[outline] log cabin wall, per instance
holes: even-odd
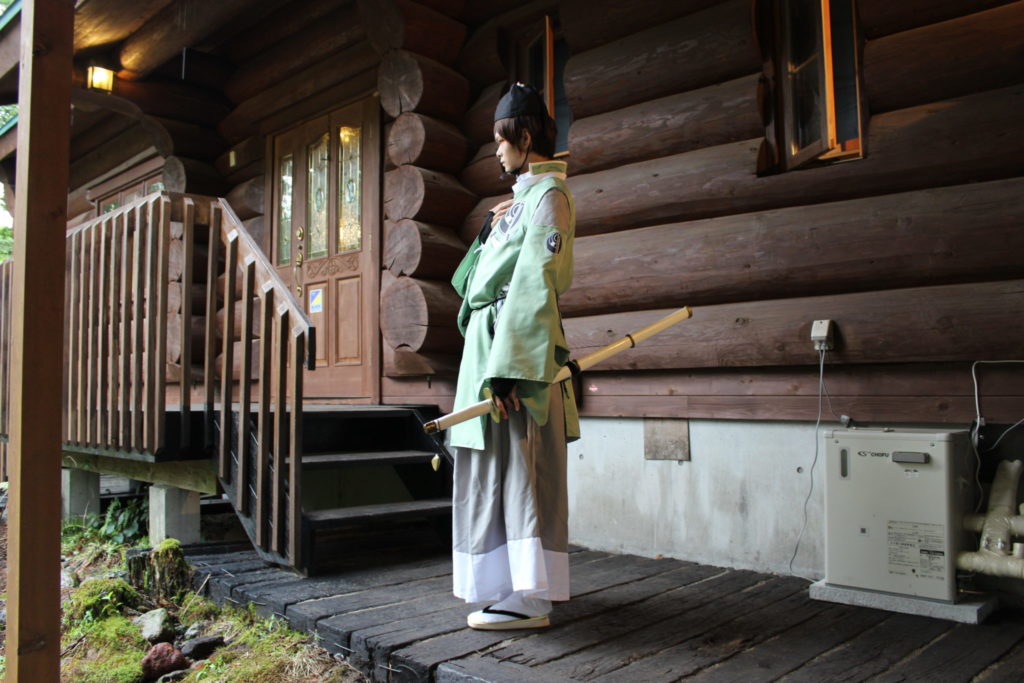
[[[836,410],[862,421],[967,423],[975,416],[969,365],[973,360],[1018,357],[1022,345],[1015,313],[1024,305],[1024,235],[1021,231],[1022,145],[1019,113],[1024,102],[1024,2],[859,2],[866,157],[860,160],[760,177],[755,172],[763,131],[757,104],[757,80],[763,66],[753,39],[750,0],[637,3],[567,0],[553,4],[572,52],[564,77],[574,119],[569,134],[570,185],[578,206],[575,282],[561,303],[571,347],[581,354],[655,318],[665,308],[694,305],[695,317],[636,350],[620,355],[585,377],[583,413],[590,416],[813,420],[817,413],[817,356],[808,337],[812,320],[830,317],[838,326],[837,350],[828,354],[826,376]],[[476,151],[457,177],[480,199],[460,227],[462,242],[470,242],[487,210],[504,197],[490,145],[490,115],[504,83],[498,68],[481,73],[505,15],[478,17],[457,66],[471,81],[476,95],[460,127]],[[985,367],[982,397],[988,422],[1013,422],[1024,413],[1024,400],[1013,367]],[[389,382],[391,396],[450,392],[445,382],[408,380]]]

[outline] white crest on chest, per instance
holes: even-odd
[[[506,241],[511,233],[518,225],[522,219],[525,206],[525,202],[517,202],[512,205],[504,216],[499,221],[492,231],[490,238],[502,242]]]

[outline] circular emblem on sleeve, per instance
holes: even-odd
[[[557,231],[553,231],[547,236],[546,243],[546,247],[548,251],[554,254],[558,254],[561,250],[562,246],[562,239],[560,233]]]

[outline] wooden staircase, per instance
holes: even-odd
[[[248,500],[239,500],[237,447],[232,449],[229,476],[221,482],[258,552],[268,561],[285,564],[312,575],[343,563],[351,552],[402,547],[435,547],[450,540],[451,484],[451,459],[444,446],[422,432],[422,422],[436,416],[436,408],[427,406],[306,405],[302,413],[303,448],[298,470],[301,494],[296,529],[300,560],[298,564],[260,540],[275,537],[273,522],[268,520],[261,529],[257,507],[260,498],[272,498],[273,491],[261,491],[254,475],[248,474]],[[238,412],[234,412],[233,436],[237,434]],[[438,456],[440,466],[436,472],[430,463]]]
[[[153,462],[213,458],[220,484],[262,557],[309,574],[344,561],[350,550],[439,543],[450,536],[452,460],[442,444],[422,432],[421,423],[438,415],[434,406],[308,405],[303,400],[303,375],[314,368],[316,334],[304,310],[223,199],[158,192],[73,229],[68,235],[67,363],[64,449]],[[6,270],[0,273],[0,359],[5,361],[8,299]],[[0,362],[0,420],[6,416],[5,363]],[[430,463],[437,456],[441,464],[436,472]]]

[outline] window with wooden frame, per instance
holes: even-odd
[[[564,74],[569,55],[569,48],[562,35],[556,18],[546,14],[541,21],[529,25],[514,43],[517,47],[515,56],[513,80],[526,82],[538,89],[544,99],[549,113],[557,124],[557,137],[555,147],[555,157],[568,156],[568,136],[572,115],[564,86]]]
[[[760,109],[765,128],[765,138],[759,154],[757,171],[761,175],[795,169],[805,166],[859,158],[864,155],[859,60],[859,45],[854,0],[758,0],[755,9],[755,27],[764,65],[758,92]]]
[[[113,211],[141,197],[164,189],[162,174],[164,159],[156,157],[89,189],[87,197],[95,206],[97,216]]]

